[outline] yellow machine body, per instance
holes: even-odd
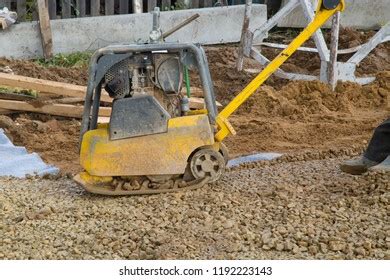
[[[111,141],[109,138],[108,125],[102,125],[97,129],[88,131],[83,137],[81,148],[80,159],[81,165],[90,175],[97,176],[136,176],[141,175],[183,174],[186,168],[188,159],[193,152],[200,147],[205,146],[209,146],[214,144],[214,135],[206,114],[179,117],[170,119],[168,123],[168,132]]]

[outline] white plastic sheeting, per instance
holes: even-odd
[[[26,149],[27,148],[14,146],[13,144],[4,133],[4,129],[0,129],[0,176],[12,176],[16,177],[23,178],[27,175],[36,175],[57,174],[59,171],[59,169],[53,166],[46,165],[42,160],[38,154],[34,153],[29,154]]]
[[[227,165],[228,167],[232,167],[237,166],[241,164],[253,162],[268,160],[271,160],[279,157],[283,155],[282,154],[276,153],[256,153],[258,154],[254,154],[240,157],[230,160],[229,161]]]

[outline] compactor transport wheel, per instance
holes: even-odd
[[[224,170],[226,165],[225,160],[222,154],[216,151],[209,149],[200,149],[193,155],[190,161],[190,169],[193,176],[197,179],[209,178],[209,182],[214,182],[218,180],[221,176]]]

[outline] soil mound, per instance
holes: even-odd
[[[88,78],[88,69],[85,67],[76,67],[72,68],[58,67],[53,66],[47,67],[39,65],[33,61],[23,60],[15,60],[0,58],[0,67],[9,66],[13,71],[17,75],[19,75],[48,80],[81,85],[86,85]]]
[[[385,109],[388,105],[390,93],[390,71],[379,73],[376,81],[370,85],[362,86],[351,82],[339,83],[334,92],[329,86],[319,81],[297,81],[291,82],[280,90],[276,90],[269,86],[264,86],[248,100],[248,104],[237,114],[244,114],[246,113],[259,115],[278,116],[284,117],[287,116],[304,117],[308,115],[324,113],[327,114],[333,112],[354,113],[356,109],[369,109],[381,107]]]

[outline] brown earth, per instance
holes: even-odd
[[[389,116],[390,68],[390,42],[378,46],[359,67],[358,73],[372,74],[377,75],[377,79],[373,84],[362,86],[352,83],[339,83],[334,93],[327,85],[320,82],[288,81],[272,76],[258,92],[253,96],[230,118],[237,131],[237,136],[228,138],[226,142],[232,156],[264,151],[288,152],[304,149],[324,149],[356,146],[361,147],[367,143],[373,130],[381,121]],[[12,118],[15,125],[7,130],[16,145],[26,146],[28,150],[38,152],[45,160],[62,168],[64,172],[74,172],[78,170],[78,153],[79,121],[33,114],[13,114]],[[207,47],[207,53],[217,98],[225,106],[255,75],[244,72],[240,73],[235,70],[236,46],[223,46],[221,47]],[[0,59],[0,67],[8,65],[17,74],[57,81],[86,85],[87,81],[87,69],[83,67],[78,68],[44,67],[29,61],[8,60]],[[317,54],[299,53],[294,55],[282,68],[288,71],[295,71],[308,74],[319,74],[319,60]],[[363,43],[372,35],[355,31],[351,32],[342,31],[340,40],[343,47],[355,46],[357,42]],[[252,60],[245,59],[245,68],[259,68],[259,65]],[[263,48],[265,55],[271,58],[278,52],[268,48]],[[198,79],[192,76],[192,83],[198,85]]]

